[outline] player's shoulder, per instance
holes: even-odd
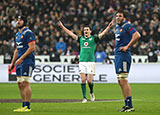
[[[126,21],[122,26],[122,28],[127,28],[132,26],[130,22]]]
[[[77,36],[80,38],[85,37],[83,36]]]
[[[91,35],[91,37],[95,39],[96,38],[98,38],[98,35]]]
[[[25,28],[24,32],[22,33],[25,35],[29,34],[33,34],[33,33],[29,28]]]

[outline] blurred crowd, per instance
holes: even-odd
[[[1,0],[0,3],[0,55],[4,55],[6,59],[10,59],[14,50],[15,43],[14,36],[17,31],[16,22],[16,15],[22,14],[26,16],[28,23],[29,28],[35,33],[36,43],[36,55],[50,55],[50,61],[60,61],[60,55],[79,55],[79,43],[63,32],[57,25],[57,20],[61,20],[67,28],[68,28],[78,35],[83,35],[82,29],[84,24],[89,24],[92,28],[92,34],[96,35],[104,29],[107,25],[114,17],[114,13],[119,9],[123,9],[129,14],[128,19],[137,30],[141,33],[141,37],[138,43],[134,44],[131,50],[132,55],[149,55],[147,56],[156,55],[160,55],[160,0]],[[114,28],[112,28],[106,36],[101,40],[97,46],[96,52],[100,52],[106,53],[105,59],[110,55],[114,55],[114,47],[115,43],[114,38]],[[100,57],[101,53],[99,53]]]

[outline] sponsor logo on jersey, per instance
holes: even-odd
[[[22,42],[16,42],[17,46],[17,48],[23,48]]]
[[[115,34],[115,37],[118,38],[120,37],[120,34]]]
[[[120,41],[120,38],[116,38],[116,41]]]
[[[117,41],[121,40],[120,39],[120,34],[115,34],[116,40]]]
[[[32,39],[32,37],[29,37],[29,39]]]
[[[16,42],[17,46],[18,46],[23,43],[21,42]]]

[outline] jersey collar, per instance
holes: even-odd
[[[122,26],[129,21],[125,20],[120,26]]]
[[[121,27],[126,23],[128,23],[128,21],[126,20],[120,25],[117,24],[117,27]]]
[[[19,31],[20,34],[23,33],[27,28],[26,26],[21,32],[21,33]]]

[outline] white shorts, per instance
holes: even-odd
[[[91,74],[95,75],[95,62],[79,62],[79,73]]]

